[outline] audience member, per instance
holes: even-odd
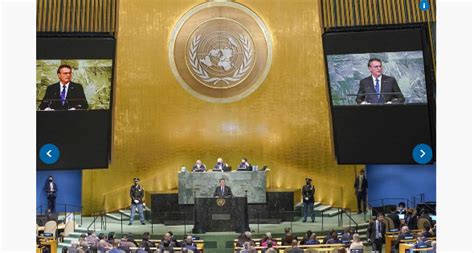
[[[291,245],[293,240],[294,238],[295,240],[295,238],[292,233],[290,228],[287,227],[284,229],[285,235],[282,239],[282,245]]]
[[[418,249],[419,248],[427,248],[428,246],[426,242],[426,238],[421,234],[423,233],[417,233],[415,236],[416,241],[414,245],[414,248]]]
[[[341,241],[344,242],[350,242],[352,238],[352,236],[350,228],[346,228],[345,227],[344,232],[341,237]]]
[[[260,243],[261,246],[264,247],[268,247],[268,243],[271,242],[272,242],[272,245],[276,245],[276,241],[272,239],[272,236],[270,232],[267,232],[262,238],[261,242]]]
[[[257,253],[257,251],[252,244],[253,243],[247,242],[245,242],[242,247],[244,248],[239,252],[242,253]]]
[[[130,253],[131,252],[130,248],[132,247],[136,247],[137,246],[134,242],[130,242],[127,234],[124,234],[119,243],[118,249],[125,251],[126,253]]]
[[[113,248],[113,245],[107,241],[104,234],[102,233],[100,233],[98,237],[99,238],[98,247],[98,251],[103,252],[110,250]]]
[[[410,209],[407,209],[407,212],[405,216],[405,223],[409,228],[411,230],[417,229],[417,218],[415,212],[416,211],[412,208],[408,208]]]
[[[399,234],[397,238],[392,244],[392,252],[398,252],[400,242],[402,241],[400,240],[405,240],[409,238],[412,238],[412,235],[409,230],[408,225],[407,227],[406,225],[402,227]]]
[[[145,232],[143,235],[142,240],[139,247],[143,249],[144,250],[149,252],[151,247],[156,247],[155,243],[151,241],[150,240],[150,234],[149,232]]]
[[[180,247],[176,244],[178,243],[174,240],[173,241],[173,237],[170,232],[170,231],[166,233],[165,234],[161,240],[164,241],[168,241],[172,247]]]
[[[182,252],[185,253],[199,253],[199,251],[194,243],[191,235],[188,235],[184,241],[182,247]]]
[[[162,240],[159,249],[159,253],[174,253],[174,249],[172,245],[171,246],[171,242],[167,240]]]
[[[310,230],[308,230],[304,236],[300,243],[302,245],[306,245],[306,243],[309,239],[311,235],[313,232]]]
[[[315,245],[320,244],[319,240],[316,238],[316,234],[314,233],[312,233],[308,240],[305,243],[305,245]]]
[[[401,223],[397,212],[396,209],[396,207],[392,206],[390,209],[391,213],[386,216],[391,219],[393,221],[394,227],[395,229],[399,230],[400,228],[400,223]],[[389,228],[392,229],[394,228]]]
[[[356,249],[364,249],[364,247],[363,243],[360,239],[359,234],[354,234],[353,237],[352,242],[349,247],[349,250]]]
[[[237,242],[237,246],[239,247],[243,247],[243,245],[247,242],[249,242],[253,247],[254,245],[254,243],[252,239],[251,238],[251,232],[249,231],[245,231],[247,232],[241,233],[241,234],[238,238]]]
[[[89,247],[96,247],[98,245],[99,239],[96,235],[96,232],[91,230],[89,230],[85,239],[86,242]]]
[[[326,244],[329,239],[332,238],[332,233],[336,231],[333,229],[331,229],[328,233],[323,240],[323,244]]]
[[[337,232],[334,231],[333,233],[332,231],[331,238],[327,240],[326,244],[340,244],[341,242],[338,237],[338,236]]]
[[[424,227],[423,230],[422,236],[426,238],[433,237],[433,236],[430,224],[426,223],[422,226]]]
[[[276,249],[273,247],[276,246],[276,243],[270,239],[266,241],[265,246],[267,248],[262,249],[262,253],[278,253]]]
[[[400,214],[406,215],[407,211],[406,206],[404,202],[400,202],[398,205],[398,208],[397,213]]]
[[[298,241],[295,239],[293,239],[291,243],[291,248],[288,249],[287,253],[302,253],[304,252],[303,249],[299,248],[297,244],[298,244]]]
[[[89,248],[89,246],[86,240],[87,235],[86,234],[82,233],[79,238],[78,240],[79,242],[79,247],[85,250],[88,250]]]

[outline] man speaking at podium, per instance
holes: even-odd
[[[58,67],[57,73],[59,82],[49,85],[46,90],[45,94],[39,108],[46,111],[57,110],[72,110],[81,109],[83,110],[88,109],[88,105],[86,97],[83,88],[81,84],[72,82],[72,67],[68,65],[64,64]]]
[[[360,81],[359,88],[356,99],[357,104],[404,104],[405,99],[401,91],[395,78],[386,75],[382,75],[383,69],[381,60],[377,58],[371,58],[368,63],[368,68],[372,76],[365,78]]]
[[[223,178],[219,180],[219,186],[217,186],[214,193],[214,197],[218,198],[227,197],[232,197],[233,195],[230,187],[225,185],[225,178],[224,180]]]

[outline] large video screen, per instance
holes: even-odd
[[[426,28],[421,25],[405,25],[403,26],[388,26],[340,28],[326,32],[323,36],[323,43],[327,68],[328,88],[331,106],[332,126],[336,160],[341,164],[415,164],[422,160],[415,157],[418,153],[423,154],[417,147],[430,147],[433,155],[427,163],[435,162],[435,84],[431,50],[429,46]]]
[[[63,34],[56,36],[48,34],[37,38],[37,77],[36,81],[37,137],[37,170],[108,168],[111,152],[111,122],[113,79],[113,67],[115,51],[115,39],[107,35],[82,36],[78,37],[73,35],[69,36]]]
[[[336,106],[341,105],[388,104],[395,103],[404,104],[427,103],[427,98],[423,53],[422,51],[402,51],[400,52],[387,52],[355,54],[339,54],[327,56],[327,66],[331,91],[332,103]],[[373,85],[372,74],[370,70],[383,72],[379,85],[379,91],[380,95],[377,96],[377,91]],[[377,59],[382,62],[375,60],[371,62],[372,66],[368,66],[369,59]]]
[[[58,59],[54,60],[37,60],[36,68],[37,74],[36,88],[37,94],[37,110],[76,110],[85,109],[83,110],[109,109],[110,105],[111,86],[112,78],[112,60],[94,59]]]

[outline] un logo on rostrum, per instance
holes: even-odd
[[[207,101],[224,103],[236,101],[246,97],[258,88],[265,78],[271,65],[272,49],[272,44],[269,32],[262,20],[253,12],[243,5],[232,2],[210,2],[195,7],[186,13],[177,23],[173,30],[169,46],[169,59],[171,68],[180,85],[193,95]]]

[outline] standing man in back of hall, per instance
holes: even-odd
[[[53,176],[49,176],[45,183],[44,187],[44,191],[46,192],[48,202],[48,206],[47,213],[55,213],[56,199],[56,197],[58,189],[56,184],[53,180]]]
[[[130,189],[131,207],[131,211],[130,220],[128,225],[132,225],[134,220],[135,213],[135,209],[138,209],[138,212],[140,217],[140,221],[142,225],[145,225],[143,210],[143,208],[144,188],[140,185],[140,179],[138,178],[134,178],[133,181],[134,181],[134,185],[132,185]]]
[[[361,210],[361,205],[363,202],[363,210],[365,214],[367,211],[367,194],[368,182],[366,178],[364,169],[361,169],[358,176],[355,178],[354,187],[357,198],[358,212],[359,215],[362,211]]]
[[[303,209],[304,215],[303,222],[307,221],[308,212],[309,212],[311,216],[312,222],[315,222],[314,201],[315,187],[310,183],[312,183],[312,179],[310,178],[306,178],[306,183],[302,188],[303,205]]]

